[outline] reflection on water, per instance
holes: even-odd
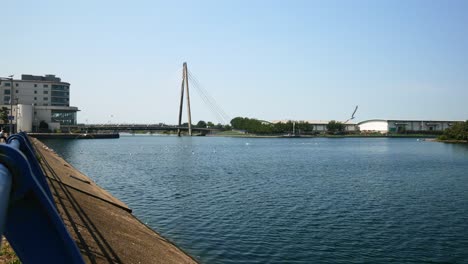
[[[449,145],[451,150],[456,154],[454,155],[464,155],[465,157],[468,156],[468,144],[446,144]]]
[[[100,140],[49,140],[45,142],[76,167],[130,206],[139,218],[204,263],[386,263],[433,262],[460,263],[468,261],[468,148],[464,145],[453,145],[405,139],[372,138],[368,139],[275,139],[182,137],[134,137]]]

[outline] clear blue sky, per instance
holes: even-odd
[[[268,120],[281,119],[324,119],[347,120],[355,105],[359,105],[356,121],[374,118],[433,119],[468,120],[468,1],[342,1],[2,1],[0,8],[0,76],[28,74],[55,74],[71,84],[71,105],[80,107],[79,122],[177,123],[182,62],[187,61],[190,70],[230,116],[245,116]],[[217,120],[193,90],[191,94],[193,120]]]

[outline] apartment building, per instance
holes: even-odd
[[[17,130],[30,131],[34,131],[39,125],[41,121],[46,122],[51,130],[59,129],[61,125],[76,125],[76,113],[79,111],[77,107],[70,106],[70,83],[64,82],[58,77],[51,75],[40,76],[23,74],[20,79],[7,80],[3,79],[0,84],[0,107],[5,107],[9,110],[13,104],[13,110],[10,114],[13,118],[13,123],[17,126]]]

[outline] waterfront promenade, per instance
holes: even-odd
[[[76,242],[86,263],[196,263],[196,261],[176,246],[142,223],[131,214],[131,209],[125,204],[94,183],[91,179],[74,168],[52,150],[37,139],[31,138],[33,144],[37,151],[41,166],[45,174],[54,197],[57,209],[71,235]]]

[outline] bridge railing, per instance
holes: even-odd
[[[0,144],[0,234],[5,236],[19,258],[24,263],[85,263],[76,244],[68,232],[56,209],[53,197],[39,163],[33,146],[24,132],[10,136],[5,144]]]

